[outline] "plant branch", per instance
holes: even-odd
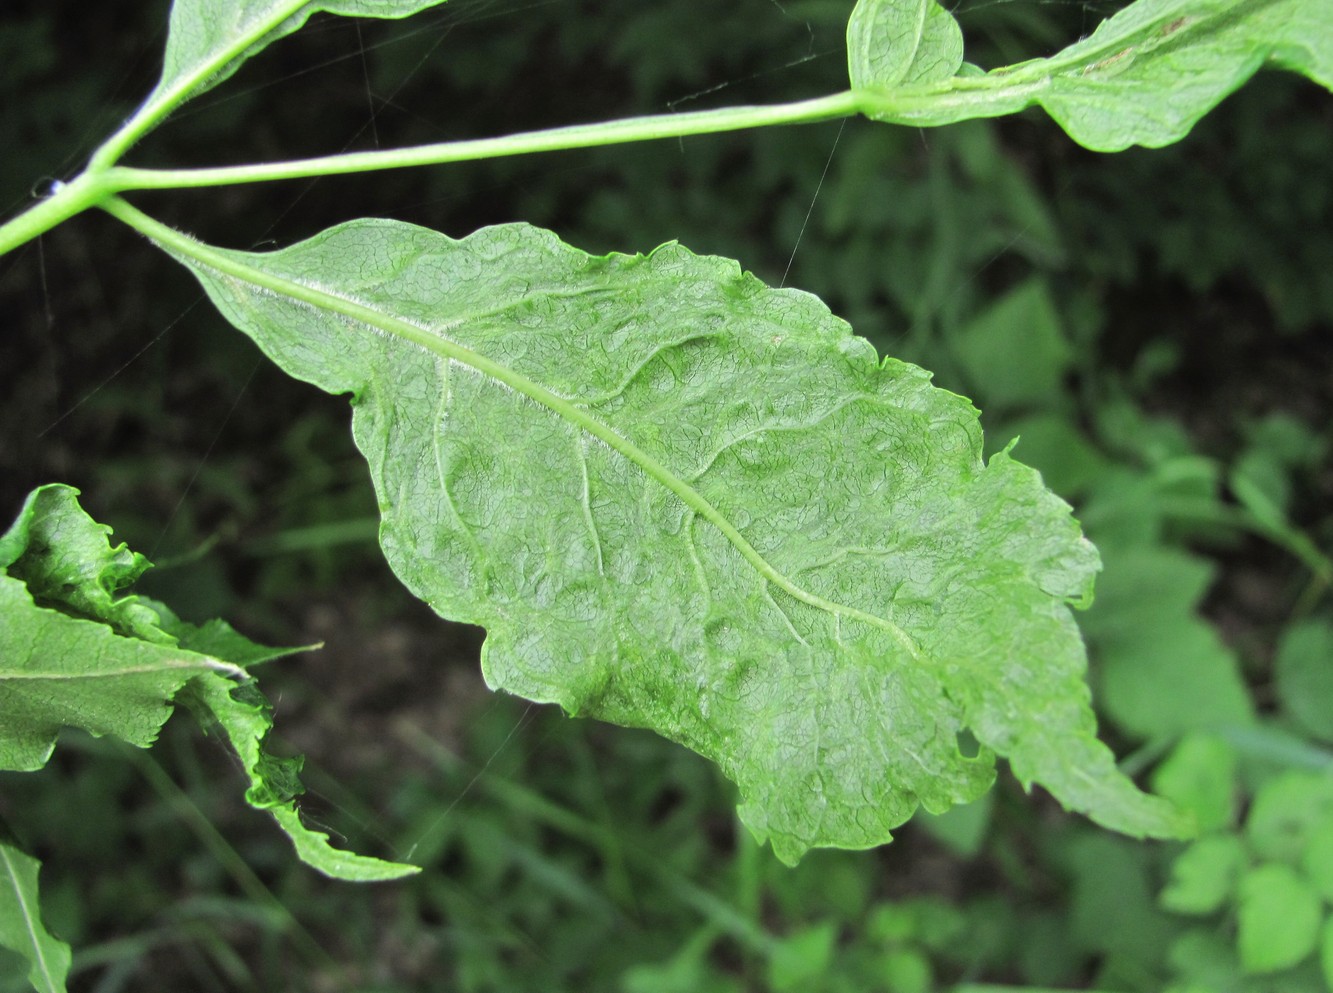
[[[859,112],[861,95],[850,91],[819,98],[779,105],[736,107],[677,114],[655,115],[521,133],[503,137],[448,142],[398,149],[380,150],[253,165],[173,170],[112,167],[102,175],[116,191],[196,188],[346,174],[564,150],[731,131],[782,124],[808,123],[850,116]]]
[[[260,164],[176,170],[135,168],[108,164],[114,160],[98,151],[87,171],[71,182],[59,185],[50,196],[0,227],[0,256],[18,247],[74,215],[92,207],[102,206],[118,193],[137,190],[186,189],[346,174],[673,138],[785,124],[810,123],[858,114],[864,95],[852,91],[780,105],[735,107],[679,114],[655,115],[540,130],[507,136]],[[128,133],[123,130],[104,149]]]
[[[30,208],[0,226],[0,257],[36,238],[67,219],[96,205],[114,192],[100,175],[86,174],[71,182],[56,184],[49,195]]]

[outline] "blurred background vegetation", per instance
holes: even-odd
[[[646,251],[667,239],[734,258],[769,282],[814,291],[884,352],[920,363],[979,406],[992,450],[1010,442],[1076,509],[1107,564],[1094,608],[1082,616],[1103,732],[1134,776],[1196,810],[1206,834],[1192,846],[1136,843],[1098,830],[1004,780],[983,803],[905,825],[892,845],[869,853],[817,852],[789,871],[735,821],[731,787],[705,762],[648,734],[578,721],[486,691],[476,668],[481,632],[441,622],[399,588],[374,547],[375,499],[349,436],[345,403],[285,378],[213,312],[188,274],[104,216],[83,216],[0,262],[0,517],[8,521],[31,486],[58,479],[81,487],[87,510],[160,565],[142,585],[191,620],[221,615],[258,640],[327,646],[263,672],[285,750],[306,753],[307,815],[350,845],[426,867],[419,879],[377,887],[330,883],[299,864],[266,819],[245,807],[223,749],[174,722],[149,754],[71,735],[45,772],[0,777],[0,815],[43,863],[49,924],[76,947],[74,990],[522,991],[913,993],[990,984],[1117,991],[1318,991],[1333,983],[1333,600],[1333,99],[1302,80],[1264,73],[1174,148],[1106,156],[1081,151],[1039,114],[923,132],[852,121],[358,177],[135,198],[153,214],[214,242],[244,248],[287,243],[354,216],[393,216],[461,236],[489,222],[531,220],[587,251]],[[480,136],[607,118],[819,95],[845,87],[843,30],[852,0],[456,0],[400,24],[319,18],[182,113],[129,157],[134,164],[217,164]],[[153,84],[165,29],[167,0],[6,0],[0,15],[0,206],[13,213],[53,179],[69,176]],[[969,60],[988,67],[1055,52],[1123,4],[1092,1],[960,0]],[[12,960],[0,958],[0,989],[22,988]]]

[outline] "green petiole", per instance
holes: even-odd
[[[448,142],[398,149],[353,153],[271,163],[195,169],[159,170],[109,165],[98,168],[95,163],[105,160],[99,151],[88,170],[72,182],[60,184],[40,203],[0,227],[0,256],[86,209],[101,206],[120,193],[138,190],[187,189],[347,174],[683,137],[784,124],[810,123],[850,116],[859,112],[862,96],[850,91],[825,97],[771,106],[750,106],[622,119],[603,123],[567,126],[494,138]]]

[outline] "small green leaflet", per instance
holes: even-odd
[[[349,16],[400,19],[444,2],[440,0],[176,0],[172,8],[162,76],[148,103],[162,101],[173,107],[212,88],[236,72],[243,62],[274,42],[298,30],[314,13],[323,12]]]
[[[903,85],[934,83],[949,79],[959,70],[963,54],[963,36],[957,21],[934,0],[862,0],[853,11],[848,28],[849,70],[853,89],[888,89]]]
[[[1051,56],[977,75],[968,73],[950,78],[879,72],[884,59],[912,57],[912,66],[952,63],[952,33],[945,30],[928,0],[860,0],[848,29],[852,85],[865,94],[864,111],[872,119],[917,126],[935,126],[978,117],[1002,116],[1038,104],[1077,142],[1096,151],[1118,151],[1135,144],[1156,148],[1182,139],[1199,119],[1264,66],[1299,72],[1325,88],[1333,88],[1333,4],[1325,0],[1138,0],[1103,22],[1090,36]],[[920,23],[935,27],[911,36],[905,28],[925,10],[931,15]],[[866,36],[875,29],[883,36]]]
[[[150,566],[145,558],[107,541],[110,529],[93,521],[77,503],[78,490],[55,483],[33,491],[15,523],[0,539],[0,770],[32,771],[46,765],[61,727],[79,727],[95,735],[111,735],[143,748],[151,745],[173,708],[173,699],[180,693],[207,726],[219,725],[241,759],[251,783],[246,799],[257,809],[268,810],[292,839],[301,858],[325,874],[357,880],[397,878],[417,869],[331,849],[325,837],[302,826],[293,799],[302,791],[296,778],[300,761],[275,759],[262,751],[272,714],[245,668],[302,650],[259,646],[217,619],[199,627],[179,620],[165,605],[121,592]]]
[[[11,845],[4,837],[0,837],[0,946],[20,954],[29,964],[28,980],[38,993],[64,993],[66,978],[71,964],[71,954],[69,946],[53,937],[46,929],[40,917],[38,885],[39,862]]]
[[[976,411],[963,398],[932,387],[924,370],[877,355],[810,294],[770,289],[726,259],[698,257],[673,243],[645,257],[587,255],[526,224],[491,227],[460,241],[410,224],[373,220],[352,221],[278,253],[244,253],[203,246],[119,202],[110,208],[188,264],[224,314],[292,375],[353,399],[353,435],[370,464],[382,510],[381,546],[401,580],[440,614],[488,628],[482,667],[491,686],[620,724],[650,728],[714,760],[740,788],[743,820],[788,863],[814,845],[856,848],[880,844],[921,805],[934,812],[977,798],[992,782],[994,753],[1004,754],[1023,783],[1040,782],[1067,806],[1132,835],[1182,835],[1190,826],[1172,806],[1136,791],[1095,736],[1081,641],[1067,605],[1087,600],[1098,560],[1062,502],[1044,489],[1037,474],[1001,453],[983,464]],[[985,747],[968,758],[957,740],[968,729]]]

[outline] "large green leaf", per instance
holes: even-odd
[[[162,76],[148,102],[174,106],[217,85],[236,72],[243,62],[275,41],[298,30],[314,13],[323,12],[351,16],[399,19],[441,3],[445,0],[175,0],[172,8]]]
[[[52,936],[46,928],[40,916],[38,881],[40,863],[0,837],[0,946],[18,953],[29,963],[28,979],[37,993],[63,993],[71,961],[70,947]]]
[[[1303,74],[1326,88],[1333,88],[1333,4],[1325,0],[1137,0],[1102,23],[1092,34],[1051,57],[1002,68],[980,76],[966,75],[928,85],[909,85],[911,80],[862,83],[853,78],[855,87],[865,90],[865,112],[874,119],[923,126],[1012,113],[1031,105],[1041,105],[1077,142],[1095,150],[1115,151],[1134,144],[1159,147],[1180,140],[1201,117],[1264,66],[1282,67]],[[922,5],[922,0],[862,0],[852,22],[864,7],[892,6],[898,14],[879,18],[891,28]]]
[[[880,843],[920,805],[936,812],[977,797],[992,780],[994,749],[1026,784],[1038,780],[1069,806],[1130,834],[1172,835],[1188,829],[1174,809],[1135,790],[1094,735],[1081,641],[1067,604],[1087,598],[1098,559],[1061,502],[1004,452],[983,463],[977,413],[963,398],[932,387],[924,370],[877,355],[811,295],[768,288],[730,262],[667,245],[645,257],[591,257],[526,224],[489,228],[459,242],[407,223],[367,220],[345,224],[283,251],[257,254],[208,248],[117,203],[112,208],[191,266],[223,313],[292,375],[353,398],[355,439],[370,463],[383,515],[381,545],[401,580],[442,615],[487,627],[483,666],[490,685],[579,714],[653,729],[715,760],[740,787],[743,819],[788,862],[813,845],[866,846]],[[971,758],[958,745],[966,729],[985,746]]]
[[[963,38],[958,22],[934,0],[862,0],[853,11],[848,28],[849,71],[852,85],[855,89],[886,88],[908,84],[937,82],[953,76],[962,64]]]

